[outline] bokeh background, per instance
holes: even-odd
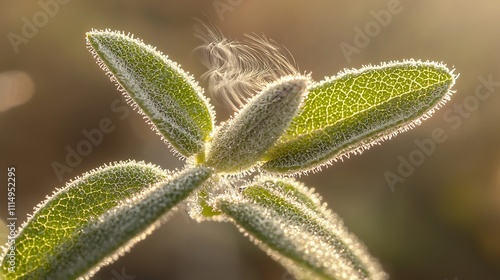
[[[167,169],[181,168],[182,164],[150,129],[136,112],[112,110],[112,104],[123,106],[122,97],[95,63],[85,46],[84,33],[94,28],[128,31],[164,52],[198,78],[205,70],[193,50],[201,42],[193,36],[194,18],[209,19],[231,37],[240,39],[244,33],[264,34],[287,47],[303,71],[311,72],[315,80],[333,75],[344,68],[358,68],[364,65],[409,58],[442,61],[460,73],[452,100],[431,119],[414,129],[367,151],[300,180],[318,191],[333,210],[343,218],[347,227],[363,241],[393,279],[500,279],[500,48],[500,1],[439,0],[314,1],[255,0],[161,1],[157,0],[57,1],[58,10],[44,20],[40,13],[44,8],[36,1],[0,0],[0,181],[4,190],[0,191],[0,219],[6,219],[6,168],[13,164],[17,169],[17,214],[21,222],[35,205],[66,181],[102,164],[131,158],[157,164]],[[116,262],[100,270],[93,279],[114,279],[124,271],[137,279],[291,279],[280,266],[241,235],[233,225],[221,223],[195,223],[182,211]],[[58,178],[53,168],[54,162],[64,163],[68,147],[75,148],[85,137],[81,131],[95,129],[103,118],[110,118],[115,128],[75,167]],[[401,157],[406,159],[418,148],[414,141],[430,138],[434,129],[442,129],[447,138],[406,177],[391,189],[384,175],[389,171],[397,175]],[[388,23],[373,29],[368,43],[355,45],[356,30],[373,24],[375,14],[391,5],[399,7]],[[18,45],[11,43],[12,33],[21,36],[27,21],[41,25]],[[493,81],[480,92],[490,94],[483,101],[473,97],[482,80]],[[231,112],[221,103],[216,105],[218,121],[226,120]],[[347,57],[343,52],[340,44],[348,44],[359,49]]]

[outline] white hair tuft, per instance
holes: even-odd
[[[287,49],[267,37],[254,34],[246,36],[242,42],[225,37],[215,25],[199,21],[199,25],[195,26],[195,36],[202,40],[202,44],[194,50],[201,51],[202,64],[209,69],[201,76],[208,80],[208,91],[213,96],[220,96],[233,110],[237,110],[244,105],[249,98],[262,89],[269,83],[274,81],[283,76],[299,74],[295,61]]]

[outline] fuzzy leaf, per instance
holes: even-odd
[[[73,279],[79,276],[90,276],[102,266],[114,260],[136,242],[140,240],[156,226],[159,218],[183,199],[209,176],[210,170],[203,168],[193,169],[179,175],[174,178],[159,168],[142,163],[126,162],[104,167],[90,172],[59,190],[36,210],[34,214],[22,228],[16,239],[16,268],[14,272],[8,272],[7,258],[3,259],[2,270],[9,279]]]
[[[369,255],[364,245],[354,236],[346,231],[341,220],[320,204],[320,198],[315,194],[296,181],[264,177],[244,188],[240,197],[234,196],[220,196],[216,205],[222,212],[230,217],[239,228],[250,235],[250,239],[265,250],[299,279],[383,279],[387,277],[376,260]]]
[[[270,84],[251,100],[248,105],[218,131],[213,138],[211,147],[207,156],[207,165],[214,167],[219,172],[225,172],[230,173],[241,172],[256,164],[260,158],[275,142],[284,132],[289,125],[291,120],[298,110],[307,92],[307,87],[310,81],[309,77],[296,75],[282,78],[275,82]]]
[[[364,67],[360,70],[345,71],[336,76],[310,86],[308,97],[301,111],[292,121],[291,125],[273,148],[264,156],[265,164],[261,167],[267,171],[279,173],[293,173],[310,171],[350,154],[360,153],[371,146],[419,124],[449,99],[452,93],[450,90],[456,78],[452,71],[439,63],[415,61],[408,61]]]
[[[142,41],[118,32],[106,31],[92,31],[87,33],[87,46],[97,60],[100,66],[105,70],[112,80],[117,82],[121,90],[127,93],[130,97],[151,122],[158,133],[164,137],[173,147],[177,151],[185,157],[204,152],[204,144],[212,130],[214,115],[213,111],[204,95],[202,90],[190,75],[183,71],[180,66],[152,47],[143,43]]]

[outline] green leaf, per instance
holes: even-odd
[[[334,215],[322,205],[318,196],[296,181],[264,177],[246,187],[240,195],[225,195],[218,198],[217,206],[225,215],[229,216],[240,229],[249,234],[251,239],[271,256],[282,264],[298,279],[386,279],[387,277],[376,260],[371,257],[362,243],[354,236],[347,232],[340,219]]]
[[[117,206],[118,201],[128,198],[139,192],[148,186],[166,179],[168,175],[164,170],[152,165],[130,161],[128,162],[121,162],[91,171],[71,182],[64,188],[57,190],[50,199],[39,205],[34,214],[23,227],[16,239],[16,272],[7,274],[10,279],[21,278],[30,274],[36,275],[40,269],[51,269],[50,257],[56,254],[57,245],[70,239],[78,229],[88,224],[94,217],[98,217],[113,207]],[[2,264],[2,269],[5,273],[7,268],[6,258]]]
[[[106,30],[108,31],[92,31],[87,33],[87,46],[100,65],[110,78],[118,83],[120,90],[126,92],[135,103],[151,122],[156,131],[168,141],[177,152],[187,157],[199,153],[200,161],[203,161],[204,144],[212,130],[214,117],[213,111],[204,95],[202,90],[190,75],[183,71],[180,66],[152,47],[139,40],[125,34]]]
[[[447,101],[452,94],[450,90],[457,76],[442,64],[409,60],[407,61],[365,67],[360,70],[350,70],[310,86],[308,97],[301,111],[294,119],[285,133],[264,157],[263,169],[270,172],[281,173],[294,173],[314,170],[351,154],[359,153],[373,145],[390,138],[419,124]]]
[[[307,87],[311,79],[306,76],[294,75],[284,77],[270,84],[257,95],[233,118],[217,131],[212,141],[212,145],[207,155],[207,165],[214,167],[218,172],[235,173],[239,173],[255,165],[261,157],[275,142],[284,132],[297,112],[307,92]]]
[[[7,258],[3,259],[2,270],[9,279],[72,279],[85,275],[90,276],[102,266],[114,260],[158,225],[158,219],[171,209],[209,176],[210,170],[202,167],[194,168],[174,177],[157,167],[142,163],[126,162],[103,167],[86,174],[59,190],[36,210],[34,214],[22,228],[16,239],[16,268],[14,272],[8,272]]]

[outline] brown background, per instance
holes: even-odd
[[[63,163],[69,146],[75,148],[84,138],[82,131],[97,128],[102,118],[109,118],[115,127],[72,172],[63,174],[63,182],[102,164],[130,158],[158,164],[167,169],[179,168],[183,165],[148,127],[137,113],[133,112],[123,119],[110,106],[120,95],[95,63],[85,47],[84,33],[92,28],[128,31],[164,52],[197,77],[205,71],[192,50],[200,43],[193,35],[194,18],[208,18],[231,37],[240,38],[245,33],[262,33],[286,46],[294,56],[302,71],[312,72],[315,80],[333,75],[342,69],[406,58],[441,61],[456,69],[461,75],[455,87],[457,91],[449,103],[421,126],[356,156],[300,180],[317,189],[329,206],[342,217],[350,230],[366,243],[372,254],[378,258],[392,279],[500,279],[500,151],[498,122],[500,118],[500,86],[493,87],[490,98],[467,105],[469,109],[462,117],[453,108],[471,102],[480,77],[500,81],[500,41],[499,24],[500,2],[495,0],[470,1],[464,0],[420,1],[400,0],[401,13],[393,14],[389,24],[381,29],[360,52],[346,59],[339,46],[343,42],[354,45],[355,27],[362,29],[374,19],[371,13],[387,8],[389,0],[365,1],[280,1],[276,0],[156,1],[71,1],[59,5],[59,11],[15,52],[8,38],[10,32],[22,35],[23,16],[32,21],[33,15],[42,10],[37,1],[1,0],[0,6],[0,183],[6,188],[6,167],[14,164],[17,169],[17,213],[20,220],[57,187],[62,187],[51,165],[55,161]],[[148,238],[134,247],[130,253],[100,271],[94,279],[111,279],[124,268],[127,274],[142,279],[290,279],[282,268],[254,246],[230,224],[206,223],[198,224],[178,214]],[[384,177],[386,171],[397,173],[400,156],[407,158],[417,147],[414,141],[429,138],[435,128],[443,130],[447,137],[413,173],[391,191]],[[1,190],[0,218],[6,218],[6,190]],[[213,4],[234,4],[220,18]],[[216,105],[218,121],[226,119],[230,112],[221,105]]]

